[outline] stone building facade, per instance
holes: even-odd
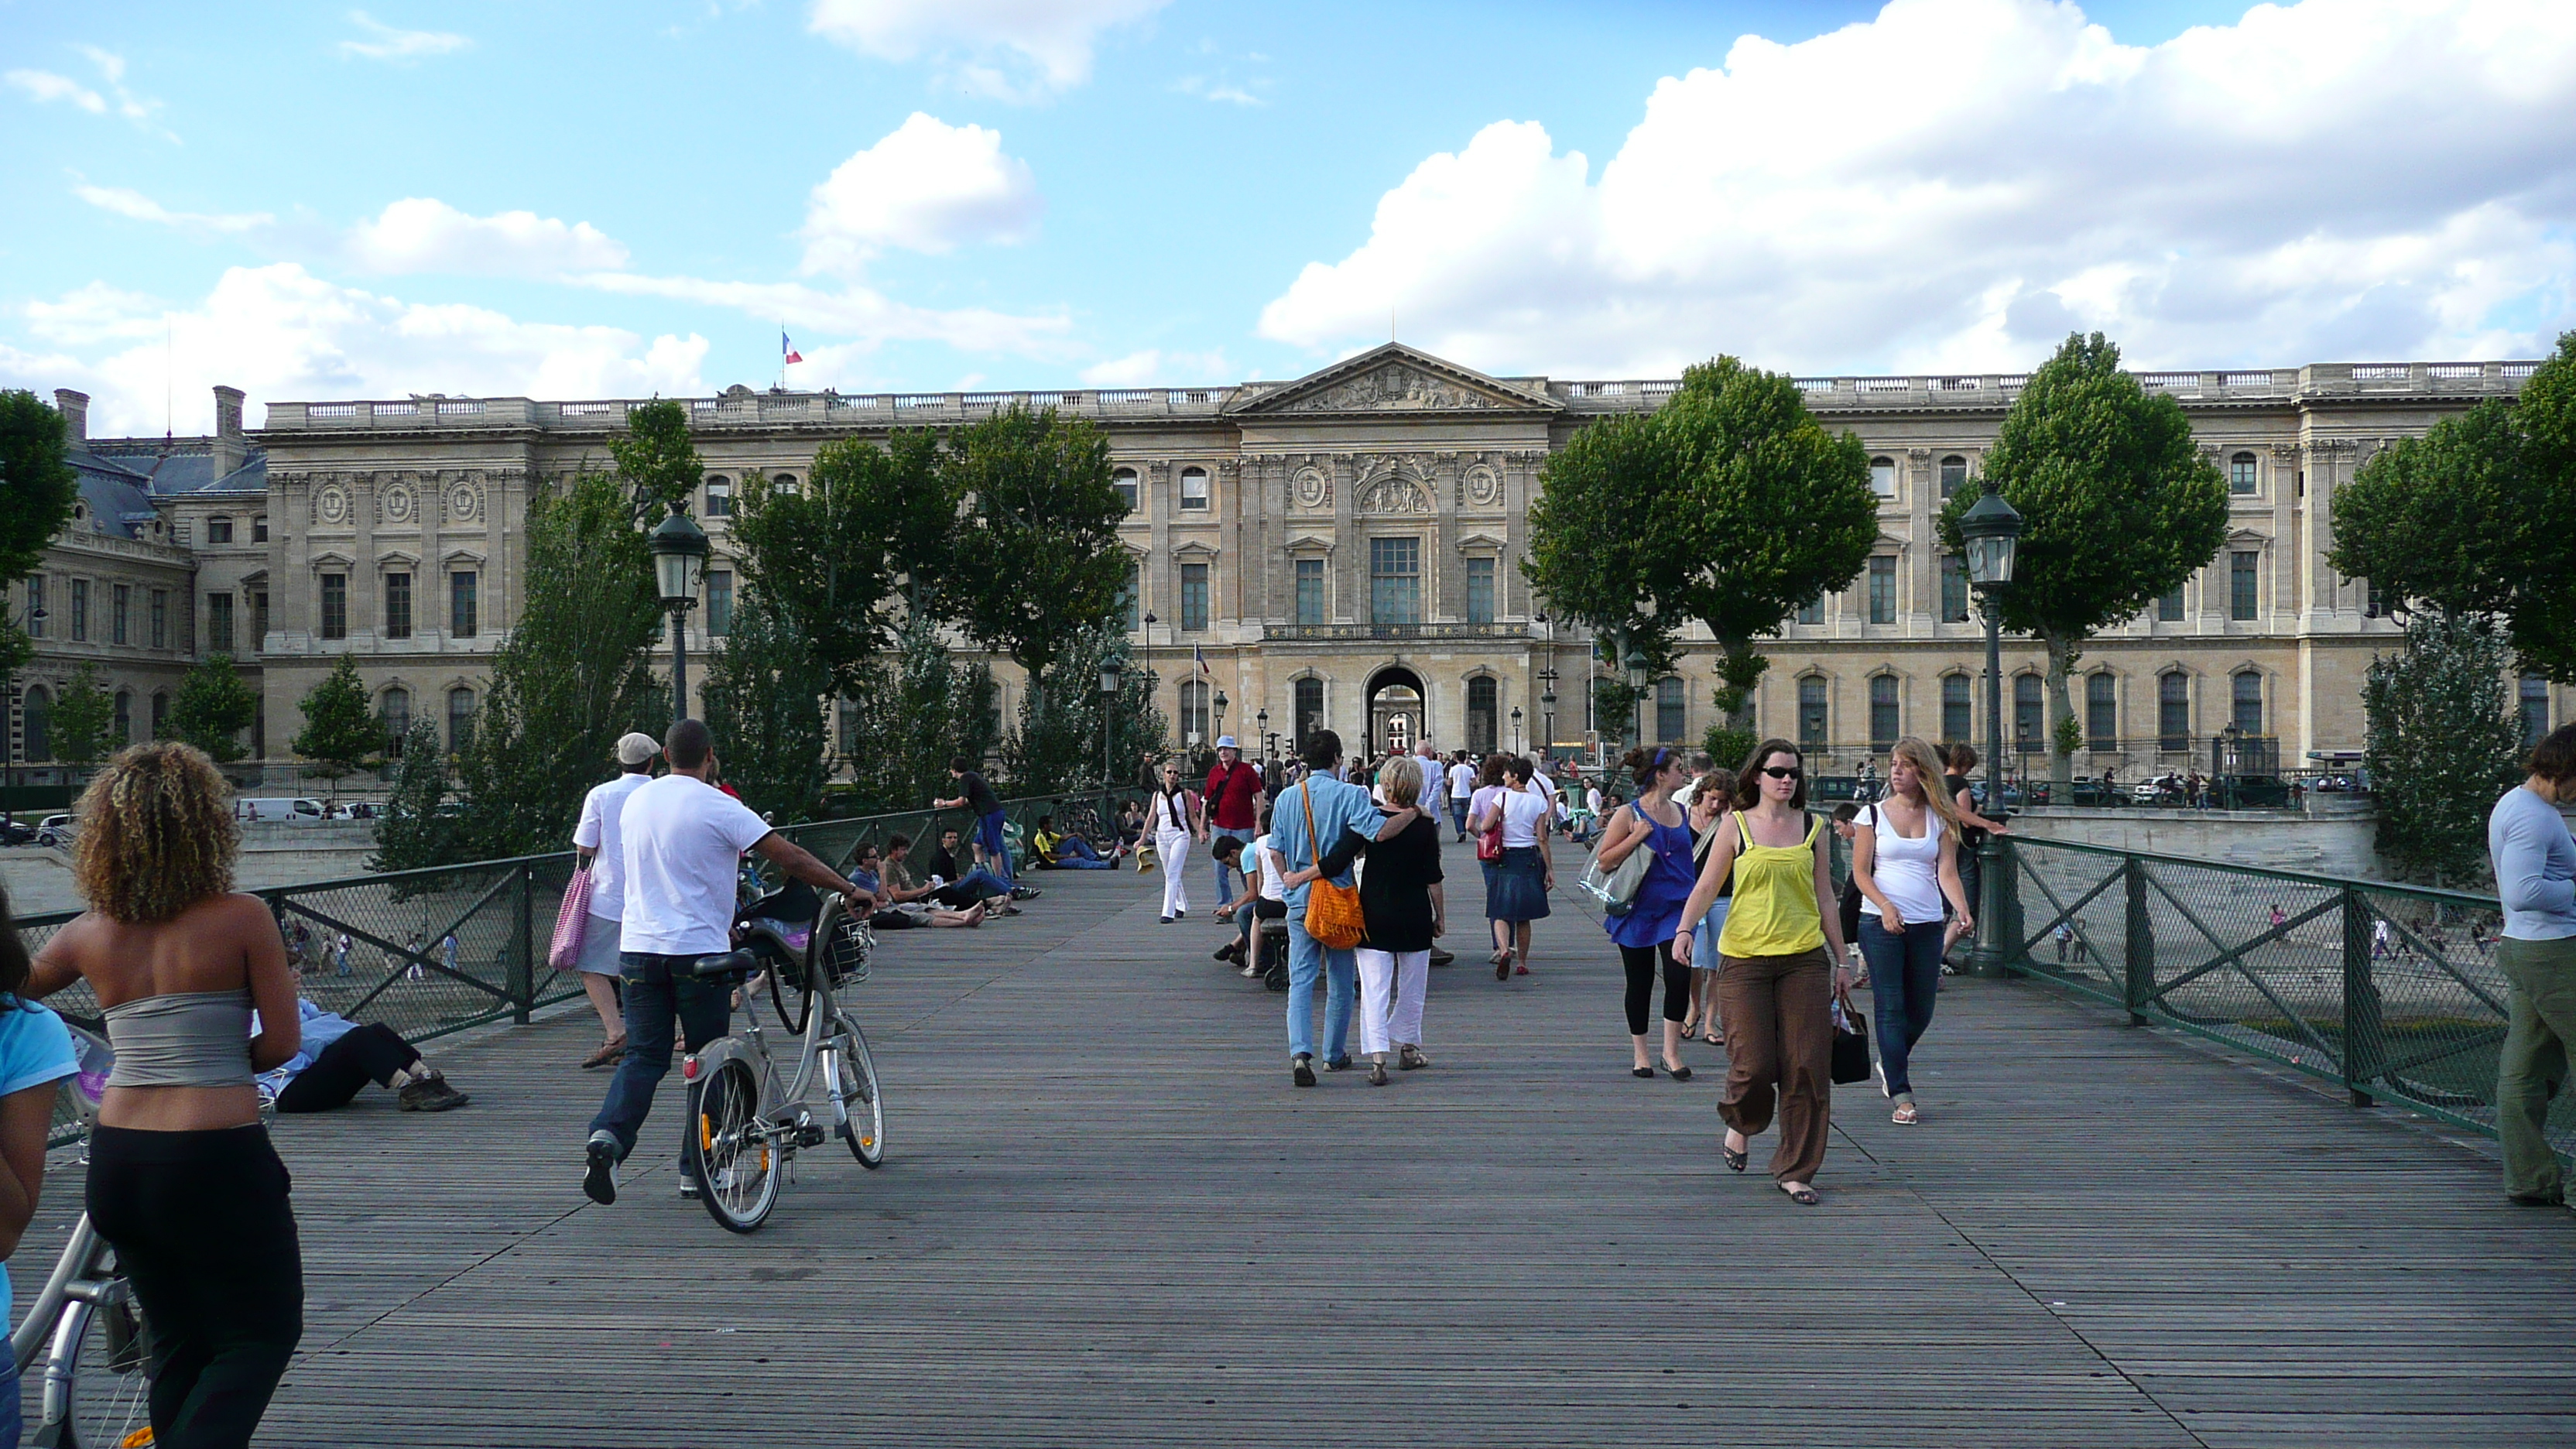
[[[1550,620],[1520,575],[1528,508],[1547,457],[1595,418],[1658,406],[1676,383],[1494,377],[1391,343],[1290,382],[1206,388],[896,395],[732,391],[689,403],[708,477],[697,509],[715,542],[706,606],[692,617],[692,650],[718,642],[734,580],[725,521],[744,477],[799,481],[824,440],[972,421],[1019,400],[1091,419],[1105,431],[1132,514],[1120,541],[1136,572],[1130,634],[1181,734],[1288,744],[1317,724],[1381,743],[1425,735],[1438,747],[1577,747],[1626,723],[1589,718],[1593,651],[1584,632]],[[216,507],[248,513],[244,489],[201,488],[160,505],[197,563],[201,596],[232,595],[237,622],[264,599],[257,657],[268,720],[291,736],[297,699],[346,651],[392,714],[468,730],[492,649],[515,615],[525,501],[533,481],[601,463],[630,402],[424,398],[275,404],[246,445],[263,455],[264,545],[204,543]],[[2491,361],[2142,374],[2146,387],[2178,398],[2231,487],[2228,543],[2187,587],[2088,646],[2074,698],[2088,738],[2079,773],[2183,765],[2225,724],[2279,740],[2285,762],[2327,763],[2360,751],[2362,673],[2397,634],[2362,582],[2334,575],[2327,498],[2377,449],[2485,398],[2512,395],[2533,364]],[[1881,538],[1861,579],[1785,623],[1755,701],[1757,727],[1813,742],[1845,769],[1900,734],[1983,739],[1982,631],[1932,525],[1945,495],[1973,483],[2021,377],[1990,375],[1798,379],[1819,420],[1864,441],[1881,501]],[[1692,630],[1681,663],[1641,712],[1649,738],[1694,741],[1714,719],[1714,644]],[[2041,749],[2040,650],[2006,641],[2006,736]],[[2526,721],[2562,721],[2576,696],[2524,681]],[[1018,684],[1001,662],[1006,718]]]

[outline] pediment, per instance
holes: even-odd
[[[1333,415],[1397,413],[1555,412],[1562,407],[1557,401],[1392,341],[1287,384],[1251,390],[1226,411],[1247,415],[1310,414]]]

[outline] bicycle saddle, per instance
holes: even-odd
[[[750,949],[738,949],[730,952],[699,957],[693,964],[691,974],[700,979],[741,979],[760,969],[757,954]]]

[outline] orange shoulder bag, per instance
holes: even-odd
[[[1330,879],[1320,877],[1309,885],[1309,897],[1303,921],[1307,934],[1328,949],[1341,950],[1355,948],[1365,935],[1364,917],[1357,887],[1334,884]],[[1300,783],[1314,864],[1320,869],[1323,858],[1313,818],[1311,779]]]

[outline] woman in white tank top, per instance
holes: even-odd
[[[1854,824],[1852,878],[1862,893],[1860,947],[1869,971],[1883,1088],[1896,1101],[1891,1120],[1909,1126],[1919,1119],[1910,1084],[1910,1054],[1931,1023],[1939,985],[1940,956],[1944,942],[1943,904],[1946,899],[1963,925],[1974,926],[1957,871],[1959,823],[1956,807],[1942,786],[1942,767],[1927,743],[1908,736],[1893,748],[1886,799],[1862,809]]]
[[[1180,766],[1174,761],[1166,761],[1162,768],[1162,785],[1147,802],[1148,824],[1153,831],[1158,862],[1164,874],[1164,896],[1160,921],[1167,924],[1184,917],[1188,908],[1185,873],[1194,833],[1191,823],[1195,817],[1197,796],[1181,784]]]

